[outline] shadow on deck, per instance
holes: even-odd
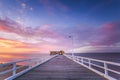
[[[108,80],[91,71],[78,64],[73,61],[62,55],[60,55],[43,64],[34,69],[23,75],[13,80]]]

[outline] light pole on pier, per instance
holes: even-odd
[[[74,39],[73,35],[68,37],[72,40],[72,58],[74,58]]]

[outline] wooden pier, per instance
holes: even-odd
[[[35,68],[21,76],[13,80],[108,80],[99,75],[84,67],[71,60],[66,57],[62,55],[60,55],[43,64]]]

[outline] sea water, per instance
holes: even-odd
[[[25,59],[38,58],[43,58],[41,57],[49,56],[49,54],[44,53],[46,54],[40,53],[41,54],[31,53],[20,53],[22,54],[18,53],[14,54],[16,53],[12,54],[14,53],[7,53],[1,54],[0,52],[0,63],[4,63],[16,61]]]

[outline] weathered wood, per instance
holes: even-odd
[[[47,62],[36,68],[21,76],[15,79],[16,80],[108,80],[104,78],[89,70],[85,68],[71,60],[62,55],[60,55]]]

